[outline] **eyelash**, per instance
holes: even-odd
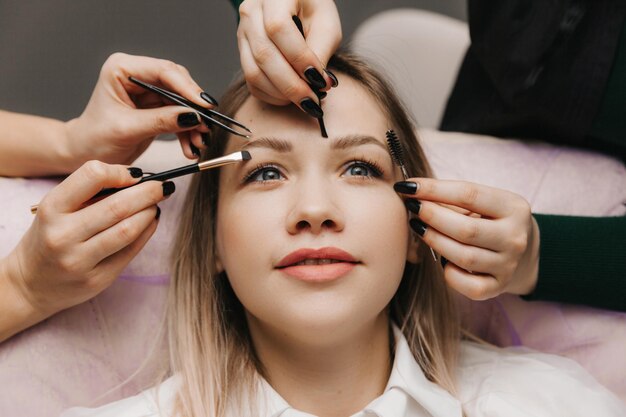
[[[344,172],[357,165],[364,166],[372,172],[371,178],[379,178],[383,176],[384,172],[380,165],[374,161],[364,158],[352,160],[345,169]],[[242,183],[249,183],[256,182],[261,183],[274,180],[255,181],[254,178],[265,170],[270,168],[279,171],[281,170],[277,165],[270,163],[259,164],[243,177]],[[370,176],[358,176],[369,180]]]

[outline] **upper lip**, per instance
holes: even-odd
[[[318,248],[320,249],[302,248],[290,253],[281,260],[276,266],[276,268],[283,268],[308,259],[329,259],[347,262],[356,263],[357,261],[351,254],[341,249],[333,247]]]

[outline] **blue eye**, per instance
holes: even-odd
[[[259,166],[245,177],[244,182],[261,182],[276,181],[284,179],[284,177],[281,173],[278,168],[270,165],[266,166]]]
[[[347,176],[364,177],[374,178],[382,176],[382,172],[374,163],[370,163],[362,161],[355,161],[348,166],[343,175]]]

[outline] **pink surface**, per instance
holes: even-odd
[[[56,416],[64,408],[75,405],[88,405],[108,390],[117,386],[142,365],[152,348],[161,349],[156,337],[160,327],[168,273],[166,261],[170,242],[183,196],[183,181],[177,180],[177,192],[163,205],[161,221],[156,234],[141,253],[126,269],[116,283],[93,300],[62,312],[0,345],[0,416]],[[525,196],[537,211],[568,214],[603,215],[623,215],[626,198],[626,170],[622,164],[607,157],[537,144],[531,145],[476,136],[423,131],[424,143],[439,178],[461,178],[509,189]],[[500,345],[522,344],[544,351],[558,353],[576,359],[602,382],[626,401],[626,315],[579,307],[545,303],[528,303],[511,296],[488,302],[467,304],[467,317],[478,335]],[[40,199],[53,185],[55,181],[0,178],[0,194],[4,197],[0,203],[0,257],[13,248],[32,220],[28,207]],[[139,376],[95,403],[100,404],[130,395],[151,383],[157,363],[153,361],[145,366]]]

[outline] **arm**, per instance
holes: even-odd
[[[540,300],[582,304],[601,308],[626,311],[626,217],[576,217],[535,214],[541,236],[539,270],[537,285],[533,292],[524,298],[528,300]]]
[[[0,175],[7,176],[33,176],[66,174],[70,156],[67,144],[67,136],[64,123],[58,120],[28,115],[13,113],[0,110],[0,124],[2,128],[0,134]]]
[[[153,93],[145,91],[128,80],[131,75],[149,83],[158,85],[177,92],[200,106],[211,108],[213,103],[191,77],[184,67],[166,60],[117,53],[110,56],[104,64],[89,102],[80,116],[67,122],[44,118],[0,111],[0,176],[38,176],[67,174],[75,170],[87,161],[95,159],[108,163],[130,164],[147,148],[156,135],[163,133],[176,133],[186,156],[192,159],[199,157],[198,149],[204,149],[208,127],[202,124],[197,113],[184,107],[172,105]]]

